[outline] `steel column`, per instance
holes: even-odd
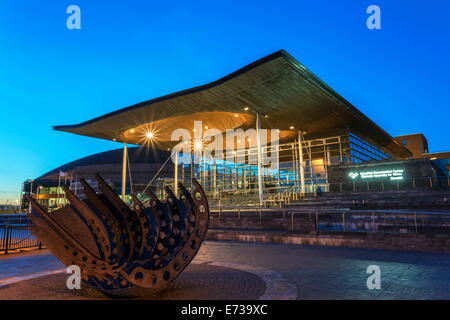
[[[128,144],[124,143],[123,153],[122,172],[122,185],[121,196],[123,201],[125,199],[126,191],[126,184],[127,166],[127,162],[128,154],[127,145]]]
[[[305,193],[305,173],[304,166],[303,147],[303,141],[301,132],[299,130],[298,135],[298,141],[299,145],[298,149],[299,153],[300,174],[301,190],[301,194],[304,195]]]
[[[260,133],[261,127],[260,118],[259,114],[256,114],[256,132],[257,138],[256,136],[257,142],[257,151],[258,155],[257,159],[258,165],[258,188],[259,200],[261,207],[263,204],[263,189],[262,168],[262,164],[261,166],[262,158],[262,153],[261,138]]]

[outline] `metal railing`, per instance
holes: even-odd
[[[362,192],[385,191],[406,190],[423,189],[421,190],[432,189],[449,189],[450,185],[450,176],[429,176],[425,177],[416,177],[404,178],[400,180],[385,181],[381,180],[363,181],[349,181],[328,183],[330,192]]]
[[[432,212],[385,210],[378,211],[376,210],[350,210],[352,211],[332,212],[314,212],[316,231],[343,232],[367,232],[394,233],[435,234],[446,234],[450,235],[450,213]],[[295,211],[289,214],[295,215]]]
[[[26,249],[42,249],[43,245],[31,232],[28,226],[24,225],[0,225],[0,254],[7,254],[13,251],[21,250]]]
[[[309,221],[309,224],[315,226],[309,231],[324,232],[368,232],[409,234],[443,234],[450,235],[450,212],[431,212],[415,211],[393,210],[352,210],[326,209],[310,210],[281,208],[283,209],[258,207],[251,208],[233,207],[212,208],[212,218],[216,217],[220,219],[228,216],[240,219],[243,217],[249,217],[253,216],[262,221],[266,213],[270,213],[272,218],[278,216],[286,221],[284,224],[286,231],[295,232],[302,223]],[[223,228],[228,227],[223,224]]]
[[[17,214],[1,214],[0,217],[0,226],[5,225],[27,225],[28,223],[28,215],[25,213],[19,213]]]

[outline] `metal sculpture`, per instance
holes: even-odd
[[[150,199],[146,204],[142,203],[136,196],[132,196],[133,204],[130,209],[98,173],[97,176],[99,194],[84,179],[80,180],[85,198],[81,200],[68,187],[62,187],[70,204],[52,212],[47,211],[31,198],[32,211],[30,218],[32,232],[38,237],[57,258],[67,266],[76,264],[81,270],[82,280],[92,287],[111,293],[124,294],[140,294],[139,288],[152,289],[162,288],[175,279],[191,261],[199,249],[206,233],[209,221],[209,208],[205,194],[199,183],[193,178],[193,196],[179,183],[179,200],[170,189],[166,187],[166,201],[162,202],[150,191],[146,192]]]

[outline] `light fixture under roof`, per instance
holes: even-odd
[[[149,139],[153,139],[154,137],[154,133],[150,131],[149,130],[146,134],[146,138]]]
[[[202,141],[198,140],[199,141],[195,141],[194,144],[194,149],[198,151],[201,150],[202,150],[203,146],[203,145]]]

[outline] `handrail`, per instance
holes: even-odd
[[[350,209],[325,208],[310,209],[300,208],[292,210],[296,208],[286,208],[280,209],[280,208],[254,207],[235,207],[224,207],[211,208],[211,213],[219,212],[223,213],[228,212],[235,212],[239,210],[241,212],[254,212],[258,210],[265,212],[273,212],[280,213],[284,212],[289,214],[291,213],[308,214],[312,213],[331,214],[340,214],[344,213],[348,214],[369,213],[379,213],[402,214],[409,215],[413,214],[428,215],[437,215],[450,216],[450,212],[430,211],[395,210],[385,209],[387,210],[379,209],[372,210]]]

